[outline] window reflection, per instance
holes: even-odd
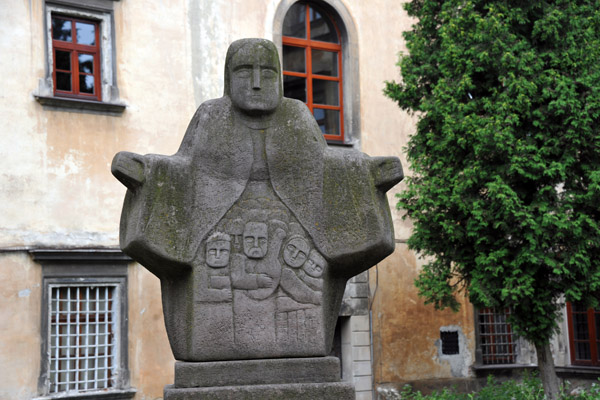
[[[80,88],[80,92],[84,93],[93,94],[94,92],[94,77],[91,75],[80,75],[79,80]]]
[[[283,26],[283,35],[286,36],[301,38],[306,38],[306,16],[305,5],[299,3],[295,3],[289,10],[286,15],[284,19]]]
[[[93,56],[88,54],[79,54],[78,58],[79,60],[79,71],[85,73],[93,74]]]
[[[324,14],[317,9],[311,6],[309,11],[310,15],[310,32],[311,40],[315,40],[333,43],[338,43],[338,36],[335,27],[330,19],[324,16]]]
[[[66,41],[71,42],[72,40],[72,36],[71,32],[72,28],[71,25],[71,21],[56,17],[52,17],[52,38],[56,40]]]
[[[86,45],[90,45],[95,46],[95,24],[81,22],[77,21],[76,24],[77,39],[77,43]]]
[[[325,134],[339,136],[340,134],[340,112],[337,110],[322,109],[318,108],[314,108],[313,113],[321,131]]]

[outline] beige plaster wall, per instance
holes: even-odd
[[[39,374],[41,347],[40,337],[41,321],[40,317],[41,307],[41,269],[34,264],[26,253],[18,253],[0,253],[0,319],[0,395],[0,399],[27,399],[35,397],[37,390],[37,381]]]

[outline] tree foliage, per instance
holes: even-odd
[[[399,196],[398,208],[405,209],[415,226],[408,246],[426,256],[433,256],[416,281],[421,294],[438,307],[458,308],[455,291],[463,286],[475,306],[512,306],[512,323],[517,332],[536,344],[546,344],[554,331],[560,314],[560,298],[596,306],[600,295],[600,1],[413,0],[405,5],[409,15],[416,18],[413,30],[404,33],[409,53],[400,57],[401,82],[387,82],[385,93],[403,108],[418,115],[417,130],[408,143],[407,152],[413,174],[408,179],[408,189]]]

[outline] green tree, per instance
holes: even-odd
[[[456,291],[464,287],[474,306],[512,307],[512,324],[516,331],[535,345],[542,380],[549,399],[556,399],[559,388],[548,341],[557,328],[563,299],[598,306],[600,283],[600,0],[513,1],[501,0],[412,0],[405,6],[409,15],[416,18],[412,30],[405,33],[408,53],[400,57],[401,82],[386,82],[385,94],[419,117],[416,132],[409,140],[407,151],[412,173],[406,191],[399,195],[398,208],[405,209],[415,225],[408,246],[426,256],[433,256],[415,282],[422,296],[439,308],[457,308]]]

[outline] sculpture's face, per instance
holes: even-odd
[[[230,242],[226,240],[216,240],[207,243],[206,254],[206,262],[210,267],[217,268],[221,268],[227,266],[229,262],[230,248]]]
[[[305,240],[297,237],[298,238],[292,238],[285,246],[283,254],[284,261],[291,267],[298,268],[303,265],[307,258],[309,250],[309,246]]]
[[[312,250],[307,261],[306,262],[303,267],[304,271],[311,277],[318,278],[322,276],[323,272],[327,265],[326,261],[316,250]]]
[[[279,66],[277,60],[272,53],[262,46],[248,44],[241,48],[232,58],[230,68],[230,94],[233,105],[242,112],[253,115],[267,114],[275,111],[280,101]]]
[[[253,222],[248,222],[245,226],[243,237],[243,246],[245,255],[249,258],[255,259],[264,257],[267,252],[267,242],[268,244],[267,235],[267,226],[265,223]]]

